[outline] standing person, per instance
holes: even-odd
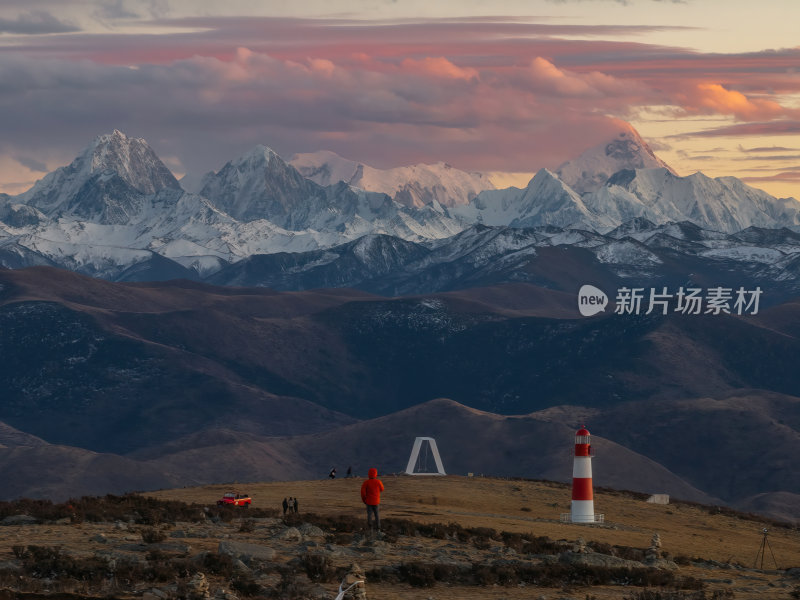
[[[352,476],[352,466],[348,466],[348,468],[346,474],[346,478],[351,478]]]
[[[293,503],[293,511],[295,514],[298,513],[298,501],[296,497],[295,496]]]
[[[289,505],[287,498],[285,497],[283,500],[282,505],[284,517],[286,515]]]
[[[329,473],[329,478],[331,479],[335,479],[336,475],[336,468],[334,467],[333,466]]]
[[[373,518],[376,531],[380,531],[380,520],[379,515],[380,495],[384,490],[384,486],[381,480],[377,479],[377,468],[370,468],[368,472],[368,479],[364,481],[361,487],[361,497],[367,509],[367,524],[368,528],[372,528]]]

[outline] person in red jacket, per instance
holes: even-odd
[[[379,516],[380,494],[384,489],[384,485],[377,477],[377,468],[370,468],[368,472],[368,479],[363,482],[361,489],[361,497],[367,509],[367,525],[371,529],[374,517],[375,530],[380,531],[380,520]]]

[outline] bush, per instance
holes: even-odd
[[[295,572],[291,569],[282,568],[280,572],[281,576],[281,580],[276,589],[270,590],[269,597],[283,600],[305,598],[309,596],[309,586],[303,581],[296,577]]]
[[[352,544],[354,539],[354,535],[352,533],[342,532],[341,533],[337,533],[327,536],[327,541],[336,545],[342,546],[346,546]]]
[[[262,591],[262,587],[249,576],[240,576],[233,579],[230,584],[234,591],[244,596],[254,596],[259,595]]]
[[[370,570],[367,575],[371,581],[404,582],[415,587],[432,587],[438,582],[460,585],[503,585],[508,586],[521,584],[549,587],[611,585],[668,588],[676,590],[701,590],[704,584],[697,579],[679,577],[672,572],[649,568],[631,569],[616,567],[598,567],[582,565],[566,565],[561,563],[536,565],[526,561],[494,563],[477,563],[468,568],[417,561],[401,564],[398,568],[386,567]],[[694,596],[688,595],[687,599],[695,600]]]
[[[723,600],[736,597],[732,590],[719,590],[715,591],[709,596],[703,591],[690,592],[674,591],[667,591],[646,590],[639,592],[635,592],[632,596],[627,596],[622,600]]]
[[[416,587],[431,587],[435,584],[434,565],[428,563],[418,562],[407,563],[402,564],[399,569],[401,577],[410,585]]]
[[[305,553],[301,558],[301,563],[308,577],[311,581],[324,582],[330,581],[333,577],[334,573],[334,569],[330,564],[327,557],[321,554]]]
[[[207,553],[203,559],[203,569],[207,572],[224,577],[229,579],[233,577],[234,573],[233,559],[227,554]]]
[[[241,522],[239,529],[239,532],[244,533],[252,533],[255,529],[256,522],[252,519],[246,519]]]
[[[139,531],[143,541],[147,544],[150,544],[163,542],[166,538],[166,534],[163,530],[151,527],[143,529]]]
[[[68,518],[74,523],[87,522],[112,522],[118,520],[126,521],[133,520],[136,524],[153,526],[165,523],[173,523],[177,521],[200,522],[208,517],[227,522],[240,514],[234,507],[205,506],[169,500],[162,500],[135,494],[126,494],[121,496],[109,495],[102,497],[83,497],[79,499],[72,499],[65,503],[55,504],[48,500],[21,499],[9,502],[0,502],[0,519],[13,515],[27,514],[42,521],[52,521]],[[278,511],[274,509],[250,508],[248,515],[255,518],[274,517],[278,515]]]

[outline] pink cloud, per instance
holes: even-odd
[[[641,93],[647,91],[640,83],[633,81],[624,81],[597,71],[582,73],[571,72],[557,67],[551,62],[541,57],[536,57],[531,62],[527,72],[533,86],[538,92],[549,93],[556,96],[583,98],[595,98],[609,96],[630,96],[637,92]]]
[[[738,91],[730,90],[719,84],[713,83],[698,84],[688,91],[681,103],[682,108],[691,114],[713,114],[732,115],[741,120],[751,121],[768,119],[790,115],[797,112],[783,107],[776,101],[756,98],[752,99]]]
[[[459,67],[444,57],[426,57],[420,60],[408,58],[403,60],[401,66],[405,71],[416,72],[436,78],[459,79],[467,81],[480,79],[477,69],[467,67],[465,68]]]
[[[266,143],[283,155],[325,148],[383,167],[409,162],[446,160],[461,168],[526,171],[543,166],[553,167],[618,131],[614,117],[625,118],[644,105],[673,105],[678,117],[697,114],[725,115],[773,129],[795,114],[779,104],[776,94],[800,90],[800,79],[787,71],[800,63],[800,49],[730,56],[708,55],[643,43],[602,39],[624,33],[647,33],[652,27],[575,26],[493,19],[405,23],[326,20],[215,18],[166,22],[173,27],[187,27],[186,33],[167,35],[77,35],[40,38],[27,47],[0,48],[0,108],[6,116],[5,143],[23,144],[38,137],[48,142],[56,131],[72,144],[120,126],[134,135],[165,139],[165,150],[205,170],[256,143]]]

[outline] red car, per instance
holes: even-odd
[[[217,506],[222,506],[226,505],[231,506],[241,506],[245,508],[249,508],[251,501],[250,495],[239,493],[229,492],[224,494],[222,498],[217,501]]]

